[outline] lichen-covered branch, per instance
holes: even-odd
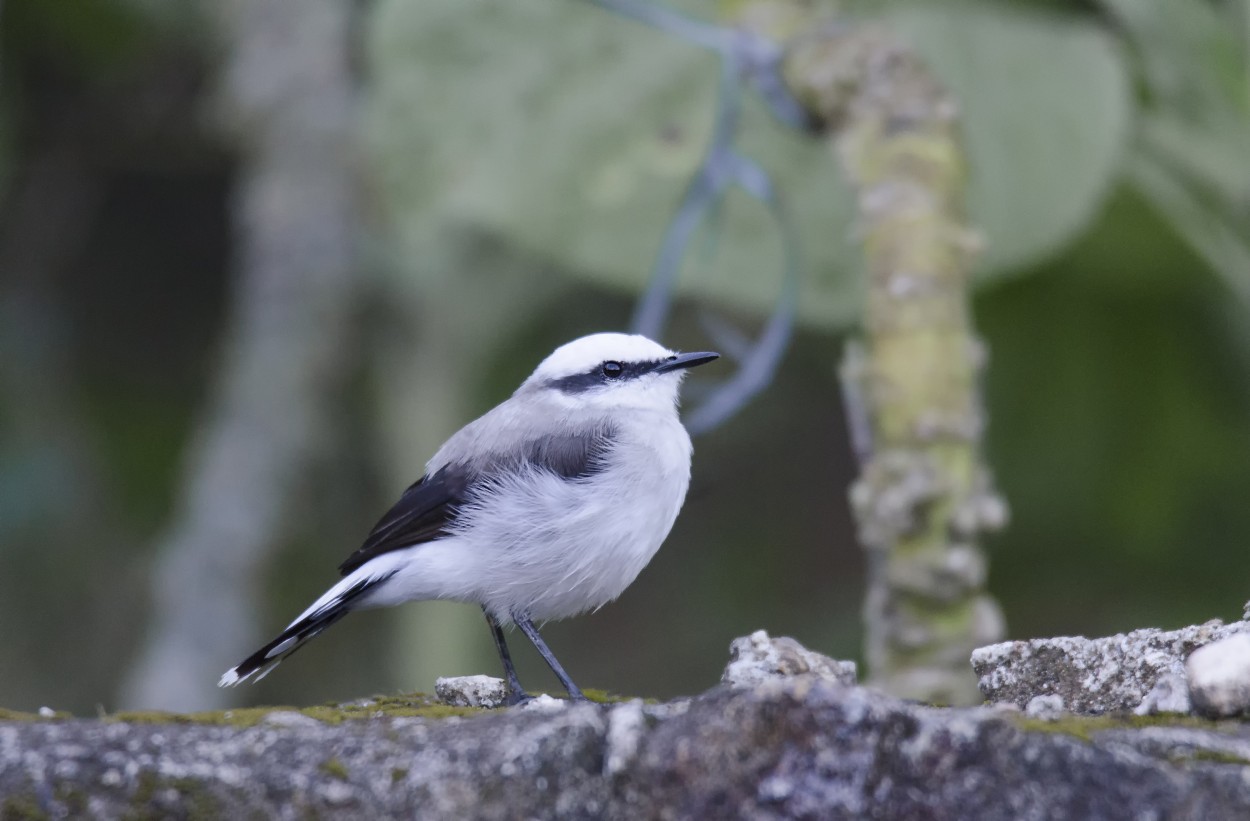
[[[824,125],[841,166],[855,188],[867,273],[862,345],[848,345],[843,369],[853,418],[859,417],[864,461],[851,497],[862,543],[871,555],[866,609],[868,670],[873,681],[895,694],[932,701],[966,704],[979,698],[966,662],[973,648],[1000,639],[1004,627],[996,604],[983,591],[987,564],[977,538],[982,531],[1003,524],[1006,506],[992,491],[980,444],[985,422],[977,382],[986,355],[972,328],[968,295],[971,259],[979,241],[965,220],[963,205],[964,161],[957,130],[957,105],[917,58],[881,26],[808,27],[793,44],[784,70],[791,90]]]
[[[287,532],[286,524],[307,468],[328,434],[327,401],[344,373],[356,293],[358,216],[351,148],[352,89],[349,51],[353,4],[344,0],[313,0],[296,4],[272,0],[242,0],[210,7],[226,49],[221,94],[224,120],[244,158],[235,198],[236,278],[219,377],[188,459],[175,518],[160,542],[151,633],[122,693],[123,704],[174,709],[206,708],[222,702],[216,676],[257,640],[255,604],[263,565]]]

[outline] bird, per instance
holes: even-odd
[[[415,600],[448,600],[479,605],[484,613],[505,675],[507,706],[534,698],[521,687],[503,631],[513,625],[527,637],[573,700],[587,700],[545,643],[535,624],[591,612],[616,599],[647,565],[669,533],[684,502],[691,476],[692,442],[678,415],[679,389],[688,370],[720,358],[713,352],[677,353],[642,335],[607,332],[588,335],[564,344],[546,357],[510,397],[451,436],[425,465],[425,472],[378,521],[360,547],[338,567],[342,577],[275,638],[221,676],[219,687],[260,679],[297,649],[354,610],[398,605]]]

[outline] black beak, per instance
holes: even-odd
[[[655,368],[655,372],[662,373],[699,366],[714,361],[720,357],[719,353],[709,352],[693,352],[673,356],[662,362]]]

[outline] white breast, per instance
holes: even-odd
[[[480,603],[505,623],[516,613],[525,613],[535,620],[559,619],[597,608],[618,597],[648,563],[670,531],[688,492],[692,443],[673,412],[633,413],[621,424],[605,469],[586,479],[568,480],[539,470],[514,475],[484,489],[461,509],[460,522],[452,536],[410,549],[404,571],[379,591],[384,599],[370,604],[386,604],[408,599],[445,598]]]

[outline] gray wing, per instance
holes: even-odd
[[[527,467],[537,467],[570,481],[587,478],[604,469],[606,455],[615,438],[615,430],[603,425],[579,434],[554,435],[522,441],[514,450],[489,452],[461,462],[448,463],[414,483],[376,524],[362,545],[338,567],[342,575],[347,575],[379,555],[430,541],[446,535],[456,519],[460,507],[480,484]]]

